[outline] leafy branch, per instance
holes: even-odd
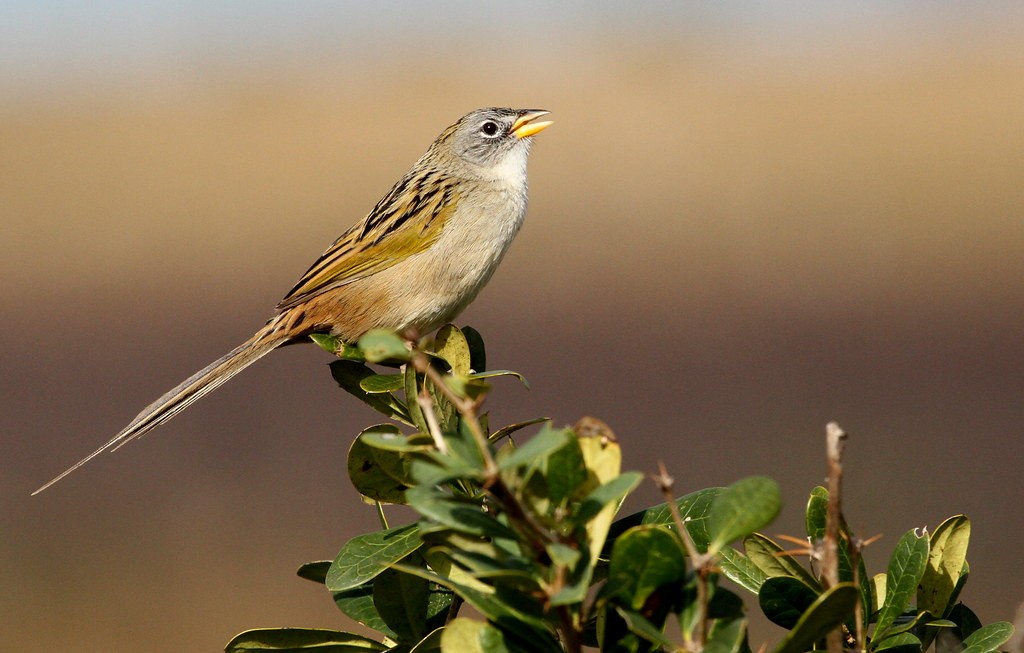
[[[913,529],[898,541],[886,574],[868,577],[860,551],[868,543],[852,534],[841,513],[842,449],[847,437],[835,424],[828,427],[829,488],[814,488],[806,509],[807,535],[798,551],[788,551],[759,532],[776,517],[782,504],[778,485],[768,477],[747,477],[727,487],[700,490],[676,497],[674,480],[662,465],[653,477],[666,502],[624,517],[617,516],[624,499],[644,480],[642,473],[621,471],[622,452],[613,431],[598,419],[584,418],[571,428],[557,428],[545,419],[531,419],[492,430],[483,407],[495,378],[523,376],[508,370],[487,371],[484,341],[474,329],[447,326],[430,341],[411,343],[391,332],[369,332],[354,347],[322,334],[313,340],[338,357],[330,371],[339,386],[390,420],[361,431],[348,451],[348,478],[380,515],[383,529],[349,539],[334,559],[303,564],[298,575],[324,585],[342,613],[378,633],[375,637],[322,629],[257,629],[238,634],[227,646],[227,652],[278,651],[433,653],[507,652],[578,653],[588,647],[623,653],[659,651],[750,653],[744,603],[723,581],[753,593],[763,614],[787,631],[772,653],[798,653],[817,648],[895,653],[919,653],[934,644],[938,653],[996,651],[1010,636],[1013,627],[1002,622],[985,626],[958,600],[968,574],[966,553],[971,523],[961,514],[942,523],[933,534]],[[391,528],[387,505],[404,504],[416,512],[417,520]],[[539,425],[539,430],[520,442],[520,431]],[[807,555],[809,566],[802,565],[794,555]],[[462,614],[468,604],[476,614]]]

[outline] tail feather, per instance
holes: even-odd
[[[169,420],[197,400],[214,390],[250,365],[288,340],[262,331],[251,339],[194,374],[145,408],[123,429],[108,442],[36,490],[32,495],[40,493],[102,453],[114,450]]]

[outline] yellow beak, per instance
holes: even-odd
[[[551,112],[544,110],[525,110],[515,122],[512,127],[512,132],[517,138],[522,139],[535,135],[553,124],[553,121],[532,122],[542,116],[549,114]]]

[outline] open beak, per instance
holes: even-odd
[[[553,124],[553,121],[549,121],[533,122],[538,118],[551,113],[545,110],[525,110],[514,123],[511,131],[517,138],[522,139],[535,135]]]

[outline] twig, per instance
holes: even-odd
[[[477,414],[477,402],[458,396],[448,387],[440,373],[431,365],[428,358],[420,351],[413,354],[412,362],[417,371],[422,373],[433,382],[438,389],[455,407],[463,417],[476,443],[484,462],[488,483],[492,483],[498,478],[498,468],[490,451],[487,438],[482,429]]]
[[[548,558],[547,546],[558,541],[557,537],[550,532],[539,522],[528,508],[521,504],[514,492],[505,484],[490,449],[490,443],[480,423],[477,413],[479,402],[457,395],[445,382],[444,378],[431,364],[428,358],[421,352],[414,350],[412,361],[414,368],[425,376],[454,406],[471,432],[484,464],[486,477],[483,487],[508,516],[510,523],[518,527],[538,559]],[[556,610],[559,621],[559,630],[568,653],[583,653],[582,634],[568,606],[561,606]],[[417,400],[422,409],[432,436],[442,454],[447,452],[431,398],[424,385],[423,391],[417,395]],[[449,619],[454,618],[454,613],[449,611]]]
[[[378,517],[383,529],[387,530],[389,527],[388,521],[381,501],[375,501]]]
[[[571,611],[568,606],[562,605],[557,608],[557,612],[560,624],[559,629],[563,636],[563,641],[567,653],[582,653],[583,649],[581,634],[574,621]]]
[[[826,524],[822,560],[822,576],[823,586],[827,589],[839,584],[839,538],[841,519],[842,456],[847,435],[834,421],[826,425],[826,437],[829,497],[826,516]],[[837,628],[827,635],[827,645],[829,653],[842,653],[843,647],[841,630]]]
[[[554,536],[535,519],[532,513],[523,506],[512,491],[499,476],[492,484],[488,490],[492,497],[498,502],[508,515],[509,519],[522,525],[527,532],[531,544],[540,555],[547,555],[546,546],[559,540]]]
[[[708,580],[714,556],[699,552],[688,531],[681,517],[673,492],[674,478],[669,475],[663,462],[659,461],[659,473],[652,478],[664,496],[680,538],[684,545],[695,569],[697,576],[697,607],[698,613],[696,638],[697,650],[703,650],[708,632]]]
[[[853,580],[854,584],[859,586],[859,564],[863,548],[878,539],[881,535],[877,535],[867,540],[863,540],[858,537],[850,537],[849,541],[850,547],[850,555]],[[862,651],[862,653],[866,653],[865,620],[862,603],[858,600],[855,604],[855,623],[856,631],[854,634],[855,639],[854,646]]]
[[[428,393],[425,387],[417,395],[417,402],[421,408],[424,418],[427,423],[428,429],[436,447],[441,454],[448,454],[449,450],[446,442],[443,436],[434,408],[433,402]]]
[[[512,520],[521,524],[527,532],[531,544],[538,553],[546,555],[546,545],[557,541],[549,532],[534,519],[532,514],[521,505],[514,494],[501,479],[498,467],[491,453],[489,442],[483,431],[476,413],[478,402],[461,397],[453,392],[445,382],[443,376],[431,365],[429,360],[422,352],[414,351],[412,363],[417,371],[425,375],[445,397],[449,400],[460,414],[471,431],[485,466],[486,479],[483,486],[502,506]],[[426,411],[424,415],[430,425]],[[427,403],[432,403],[427,396]],[[431,405],[430,413],[434,413]]]

